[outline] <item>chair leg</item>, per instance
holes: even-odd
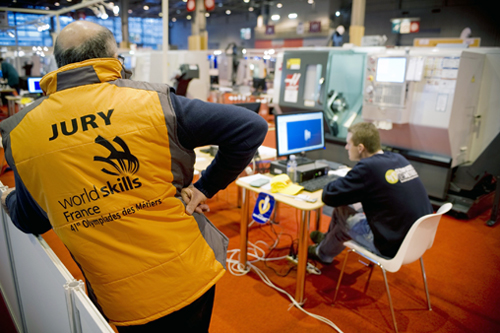
[[[420,261],[421,267],[424,284],[426,295],[428,306],[429,311],[432,311],[430,299],[426,277],[426,275],[424,267],[423,259],[421,256]]]
[[[336,288],[334,296],[333,303],[335,303],[337,296],[338,292],[341,282],[346,264],[347,262],[348,256],[350,253],[351,252],[355,250],[351,249],[347,251],[344,261],[341,271]]]
[[[394,311],[392,303],[392,299],[391,297],[388,283],[385,269],[381,266],[379,265],[383,273],[386,289],[389,301],[393,322],[394,328],[396,332],[396,333],[398,332],[396,320]]]
[[[364,293],[366,294],[373,271],[374,267],[374,264],[370,262],[368,266],[369,266],[370,270],[370,272],[364,288]]]

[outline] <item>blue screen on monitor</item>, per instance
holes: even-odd
[[[284,156],[313,150],[322,149],[325,147],[323,116],[323,111],[317,111],[319,112],[296,113],[276,115],[275,123],[276,125],[276,135],[277,157]]]
[[[28,89],[29,93],[43,93],[43,91],[40,87],[40,81],[42,77],[29,77],[27,80]]]

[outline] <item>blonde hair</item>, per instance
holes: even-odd
[[[363,144],[367,151],[371,154],[375,153],[381,149],[380,136],[378,130],[373,123],[362,122],[353,125],[349,127],[348,132],[352,133],[352,140],[355,145]]]

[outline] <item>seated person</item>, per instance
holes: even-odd
[[[14,68],[15,67],[6,61],[4,61],[4,58],[0,58],[1,69],[2,73],[2,78],[7,81],[7,83],[11,88],[15,89],[18,94],[19,94],[20,90],[19,83],[19,76],[17,70]]]
[[[327,205],[335,207],[327,234],[316,231],[311,232],[311,238],[315,244],[308,247],[308,257],[328,265],[344,249],[343,242],[352,239],[374,253],[389,258],[393,258],[397,252],[412,224],[419,218],[433,212],[427,193],[414,168],[404,157],[396,153],[382,151],[380,144],[380,137],[377,129],[372,123],[358,123],[351,126],[348,131],[346,148],[350,161],[359,161],[345,176],[334,181],[325,186],[322,197],[323,202]],[[362,207],[356,207],[355,203],[361,203]]]

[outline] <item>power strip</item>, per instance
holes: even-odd
[[[307,262],[307,264],[306,268],[309,274],[320,275],[321,273],[321,271],[313,265],[311,263]],[[292,262],[297,265],[298,263],[298,262],[297,258],[290,255],[287,255],[286,258],[288,261]]]

